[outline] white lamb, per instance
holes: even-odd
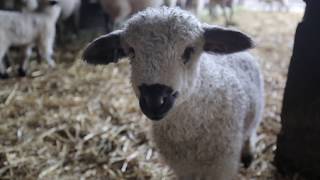
[[[130,60],[132,72],[131,82],[135,93],[139,100],[141,110],[149,119],[154,120],[152,127],[153,140],[165,160],[175,172],[179,179],[224,180],[230,180],[236,175],[241,155],[247,166],[252,155],[255,142],[256,129],[261,119],[264,104],[262,75],[254,58],[248,52],[241,52],[253,46],[252,40],[247,36],[239,31],[202,24],[189,12],[178,9],[164,7],[157,9],[149,9],[134,16],[129,20],[124,28],[98,38],[88,45],[84,52],[83,57],[85,61],[91,64],[106,64],[117,62],[120,58],[128,56]]]
[[[9,47],[17,47],[21,48],[23,53],[23,57],[19,71],[19,75],[25,75],[28,67],[29,62],[29,58],[31,54],[33,45],[37,46],[41,58],[46,60],[51,67],[55,67],[55,63],[52,57],[55,34],[55,25],[60,13],[60,7],[56,6],[57,2],[56,0],[38,0],[38,5],[36,10],[31,12],[29,11],[18,12],[0,11],[0,20],[1,24],[0,29],[0,78],[8,78],[8,76],[3,58]]]

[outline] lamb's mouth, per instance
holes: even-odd
[[[174,91],[170,88],[162,85],[153,85],[152,87],[151,85],[152,90],[155,89],[155,91],[146,90],[146,88],[150,88],[150,86],[146,87],[144,86],[140,87],[141,93],[142,93],[139,99],[139,103],[141,110],[148,118],[152,120],[157,121],[161,120],[166,116],[173,106],[177,97],[178,97],[178,92]],[[160,92],[168,92],[166,93],[157,93],[157,91]],[[166,90],[161,89],[166,87]]]
[[[145,114],[148,118],[154,121],[159,121],[163,119],[166,115],[167,113],[159,115],[147,115]]]

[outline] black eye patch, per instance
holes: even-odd
[[[187,47],[184,52],[182,56],[183,60],[184,60],[184,64],[186,64],[190,59],[192,55],[195,51],[196,50],[192,47]]]

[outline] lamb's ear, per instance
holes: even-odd
[[[233,53],[245,50],[253,47],[255,45],[254,44],[251,38],[239,31],[223,28],[222,27],[205,25],[203,28],[204,28],[204,38],[205,42],[204,47],[204,51],[216,53],[220,54],[224,54]]]
[[[117,62],[120,59],[126,56],[126,54],[121,44],[121,37],[122,30],[118,30],[105,35],[101,36],[91,42],[85,49],[81,58],[85,61],[90,64],[103,64],[105,65],[113,62]]]

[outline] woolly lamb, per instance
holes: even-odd
[[[162,5],[163,4],[163,0],[116,0],[118,1],[112,0],[100,0],[100,1],[102,8],[106,15],[107,21],[107,28],[109,31],[113,29],[114,25],[118,25],[125,21],[126,17],[127,18],[131,15],[147,8],[148,7],[158,7]]]
[[[88,45],[84,52],[83,59],[90,64],[107,64],[115,62],[124,57],[129,57],[132,71],[131,82],[142,111],[149,119],[153,120],[152,127],[153,139],[163,157],[180,179],[230,180],[236,175],[241,155],[247,166],[254,150],[256,129],[261,119],[263,106],[263,84],[262,77],[255,59],[246,52],[241,52],[253,46],[252,40],[244,34],[238,31],[200,23],[192,14],[184,10],[164,7],[157,9],[148,9],[132,17],[126,24],[124,28],[98,38]]]
[[[38,4],[38,8],[33,12],[26,11],[22,12],[18,12],[0,11],[1,26],[0,27],[0,78],[8,78],[4,61],[3,62],[3,57],[8,49],[12,46],[22,48],[23,54],[23,59],[20,66],[19,70],[19,74],[23,76],[25,75],[29,62],[29,58],[31,54],[33,44],[37,46],[40,55],[42,59],[46,59],[48,63],[51,67],[55,67],[55,63],[52,57],[55,34],[55,25],[60,12],[60,8],[54,5],[58,2],[55,0],[39,0]]]

